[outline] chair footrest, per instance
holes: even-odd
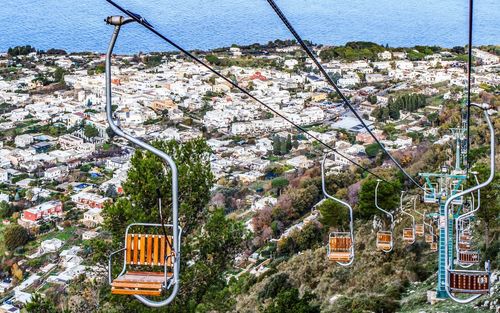
[[[381,243],[377,244],[377,248],[380,250],[387,250],[391,249],[391,245],[389,244],[379,244]]]
[[[165,276],[163,272],[126,272],[126,273],[116,278],[112,283],[112,294],[133,295],[143,295],[160,296],[162,288],[165,281]],[[169,277],[173,274],[168,273],[167,277]]]
[[[333,261],[346,262],[350,261],[350,252],[331,252],[328,257],[330,261]]]
[[[156,296],[160,296],[161,294],[161,289],[154,290],[148,289],[127,289],[115,288],[113,287],[111,291],[112,294],[123,295],[135,295]]]

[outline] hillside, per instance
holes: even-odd
[[[255,312],[255,308],[264,307],[271,299],[263,300],[258,298],[262,291],[272,287],[274,279],[285,276],[290,284],[304,294],[309,292],[315,295],[314,303],[319,305],[321,312],[439,312],[492,312],[487,309],[476,305],[498,301],[498,293],[493,299],[487,298],[470,305],[460,305],[448,300],[432,305],[427,302],[427,292],[434,290],[436,284],[437,254],[429,250],[429,245],[423,242],[423,238],[419,238],[415,244],[406,247],[399,239],[393,252],[386,254],[375,250],[375,235],[370,222],[356,224],[356,259],[351,267],[345,268],[327,261],[325,247],[307,250],[285,261],[275,261],[268,267],[272,268],[265,277],[259,277],[258,282],[246,292],[236,297],[236,312]],[[395,229],[395,234],[402,234],[402,227],[400,223]],[[497,290],[500,288],[497,282]]]

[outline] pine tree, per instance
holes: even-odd
[[[280,151],[281,155],[286,155],[288,151],[287,150],[287,141],[285,140],[281,140],[280,142],[281,148],[280,146]]]
[[[276,155],[280,155],[281,149],[280,137],[276,135],[273,138],[273,154]]]
[[[291,136],[289,133],[287,137],[286,144],[287,152],[289,152],[292,148],[292,141]]]

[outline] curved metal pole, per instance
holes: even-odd
[[[493,180],[495,175],[495,135],[493,126],[487,111],[488,107],[482,107],[476,104],[471,104],[474,106],[483,109],[484,115],[486,119],[490,133],[490,174],[487,180],[484,182],[451,196],[446,200],[444,210],[445,208],[445,256],[448,256],[448,221],[449,219],[448,208],[452,201],[467,194],[468,194],[485,187],[490,184]],[[445,268],[447,272],[445,276],[445,289],[450,298],[455,301],[462,304],[470,302],[480,297],[482,294],[475,295],[466,299],[461,299],[456,297],[450,292],[449,285],[449,261],[448,257],[445,257]]]
[[[405,211],[403,205],[403,201],[404,191],[401,191],[400,201],[400,205],[401,211],[402,213],[407,215],[411,217],[412,219],[412,231],[413,229],[412,236],[412,241],[408,244],[413,244],[416,240],[415,217],[411,214]]]
[[[113,16],[106,19],[107,24],[114,25],[114,31],[107,51],[105,68],[106,86],[106,115],[109,126],[115,134],[133,143],[163,159],[170,167],[172,174],[172,212],[173,234],[173,246],[176,248],[173,263],[173,289],[169,297],[162,301],[153,301],[143,296],[138,295],[134,295],[139,301],[148,306],[153,307],[161,307],[166,305],[173,301],[178,292],[179,288],[180,256],[179,228],[178,221],[178,172],[177,167],[174,161],[168,154],[138,139],[123,131],[114,121],[112,115],[111,66],[111,58],[116,41],[120,31],[121,26],[134,21],[133,19],[127,19],[121,16]]]
[[[475,202],[473,193],[471,193],[472,202],[472,206],[473,208],[470,212],[466,213],[463,214],[457,217],[456,222],[455,229],[456,237],[456,241],[455,245],[456,255],[459,256],[459,252],[460,250],[459,245],[460,233],[459,226],[461,221],[466,219],[467,218],[472,216],[475,212],[479,210],[480,206],[480,189],[477,190],[478,196],[477,207],[474,208],[475,204],[473,203]],[[459,265],[464,268],[468,268],[472,266],[474,264],[462,264],[459,257],[458,257],[457,261],[458,265]],[[477,177],[477,173],[471,172],[474,176],[476,181],[476,184],[479,184],[479,181]]]
[[[377,179],[377,184],[375,190],[375,204],[376,208],[388,215],[390,215],[389,216],[391,220],[391,231],[390,229],[391,235],[391,245],[390,243],[391,248],[388,250],[381,250],[387,253],[392,251],[393,249],[394,243],[393,245],[394,240],[393,239],[394,219],[393,214],[383,209],[378,206],[378,188],[381,180]]]
[[[328,194],[326,190],[325,173],[325,163],[326,159],[329,154],[330,153],[326,153],[321,163],[322,185],[322,190],[325,196],[330,199],[335,201],[340,204],[348,208],[349,212],[350,220],[349,224],[351,240],[352,240],[351,250],[351,254],[352,256],[350,261],[346,263],[340,262],[336,263],[342,266],[348,266],[352,264],[354,260],[355,253],[354,244],[354,237],[353,214],[353,209],[348,203],[341,200]]]
[[[418,197],[417,195],[414,199],[413,208],[414,211],[421,216],[422,216],[423,234],[425,240],[425,225],[427,225],[432,228],[433,228],[431,224],[427,224],[425,221],[425,215],[426,211],[424,209],[424,213],[419,212],[416,208],[416,204],[418,199]],[[433,230],[432,231],[433,233]]]

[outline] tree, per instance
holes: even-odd
[[[397,132],[397,130],[394,125],[395,124],[389,123],[383,127],[383,131],[389,138],[390,140]]]
[[[393,99],[391,97],[388,102],[388,109],[389,117],[394,120],[398,120],[400,117],[400,110],[398,105],[399,104],[391,100]]]
[[[19,282],[21,282],[23,279],[23,271],[20,269],[18,264],[16,263],[15,262],[12,266],[11,271],[12,276]]]
[[[274,298],[283,290],[293,288],[289,281],[289,276],[285,273],[278,273],[270,278],[268,282],[260,292],[259,290],[258,297],[261,300],[266,300],[264,299]]]
[[[17,224],[12,224],[7,226],[4,232],[4,241],[7,248],[12,251],[21,246],[25,245],[29,240],[29,234],[27,230],[23,227]]]
[[[462,46],[455,46],[450,50],[453,52],[457,54],[464,54],[465,52],[465,48]]]
[[[211,64],[214,65],[219,65],[221,64],[221,60],[215,55],[211,54],[206,56],[206,60]]]
[[[500,215],[500,173],[496,172],[494,179],[487,187],[481,189],[481,206],[476,214],[484,224],[484,235],[485,249],[491,260],[497,260],[496,255],[498,255],[498,249],[494,253],[489,249],[491,244],[495,240],[492,234],[493,230],[498,229],[500,222],[498,218]],[[473,169],[478,172],[478,178],[480,182],[485,181],[489,175],[489,166],[483,163],[480,163],[475,165]]]
[[[8,202],[4,201],[3,201],[1,202],[0,203],[0,218],[9,218],[11,215],[13,211],[12,207]]]
[[[282,291],[274,298],[272,303],[266,308],[265,313],[319,313],[320,309],[318,305],[312,305],[311,303],[314,298],[312,294],[306,292],[302,298],[299,297],[298,289],[294,288],[290,288]]]
[[[319,244],[323,244],[322,242],[323,236],[323,232],[321,226],[318,222],[310,222],[305,224],[303,228],[298,232],[294,236],[294,240],[296,243],[298,250],[301,251],[311,249]]]
[[[116,186],[114,184],[110,184],[107,188],[105,194],[108,197],[114,199],[118,196],[118,194],[116,190]]]
[[[98,129],[94,126],[90,124],[86,124],[84,128],[84,135],[88,138],[93,138],[98,136],[99,134],[99,133]]]
[[[378,154],[381,150],[380,145],[379,147],[378,143],[373,143],[366,146],[365,147],[365,153],[366,153],[368,157],[372,158],[378,155]]]
[[[373,179],[364,180],[360,190],[358,208],[360,218],[368,219],[375,214],[384,214],[375,207],[375,189],[377,182]],[[399,206],[399,199],[401,187],[401,183],[397,180],[389,179],[389,183],[380,182],[378,190],[378,205],[385,210],[391,211]]]
[[[285,140],[281,140],[280,143],[280,154],[282,155],[286,155],[288,153],[288,149],[286,148],[288,148],[287,141]]]
[[[278,189],[277,190],[279,195],[280,194],[281,194],[282,189],[289,185],[289,181],[286,178],[280,177],[273,179],[271,183],[272,188]]]
[[[107,127],[106,129],[106,133],[110,140],[114,138],[116,134],[114,132],[111,128],[112,127]]]
[[[46,299],[39,294],[40,293],[34,293],[30,301],[26,304],[25,309],[30,313],[57,313],[58,311],[54,303],[48,299]]]
[[[348,225],[349,219],[349,215],[348,208],[331,199],[326,199],[318,208],[321,214],[320,222],[324,225],[329,227],[333,227],[339,229]]]
[[[64,83],[64,77],[66,73],[65,72],[61,67],[57,67],[53,75],[54,75],[54,80],[59,83]]]
[[[293,147],[292,142],[291,136],[289,133],[287,136],[286,143],[286,147],[288,153],[292,148]]]
[[[210,158],[211,150],[204,139],[200,138],[181,143],[174,141],[154,141],[152,145],[172,156],[177,165],[179,176],[179,219],[183,228],[182,235],[182,288],[173,304],[168,308],[173,312],[192,312],[211,288],[225,288],[224,272],[231,267],[236,254],[241,248],[246,239],[246,230],[241,223],[226,218],[223,209],[208,210],[214,179],[210,166]],[[163,160],[149,152],[137,150],[131,160],[131,167],[123,187],[125,197],[121,197],[111,204],[107,204],[103,210],[104,226],[113,236],[113,242],[122,242],[124,231],[127,225],[133,222],[158,222],[158,195],[161,196],[163,216],[167,217],[171,216],[171,170],[165,165]],[[113,298],[113,306],[124,306],[122,311],[133,311],[140,305],[136,301],[125,303]],[[193,265],[187,266],[187,260],[196,260]]]
[[[438,122],[439,114],[435,112],[434,112],[432,113],[430,113],[427,117],[428,120],[431,124],[433,128],[435,123],[437,120]]]
[[[281,146],[280,137],[276,135],[273,138],[273,154],[275,155],[279,155],[281,152]]]

